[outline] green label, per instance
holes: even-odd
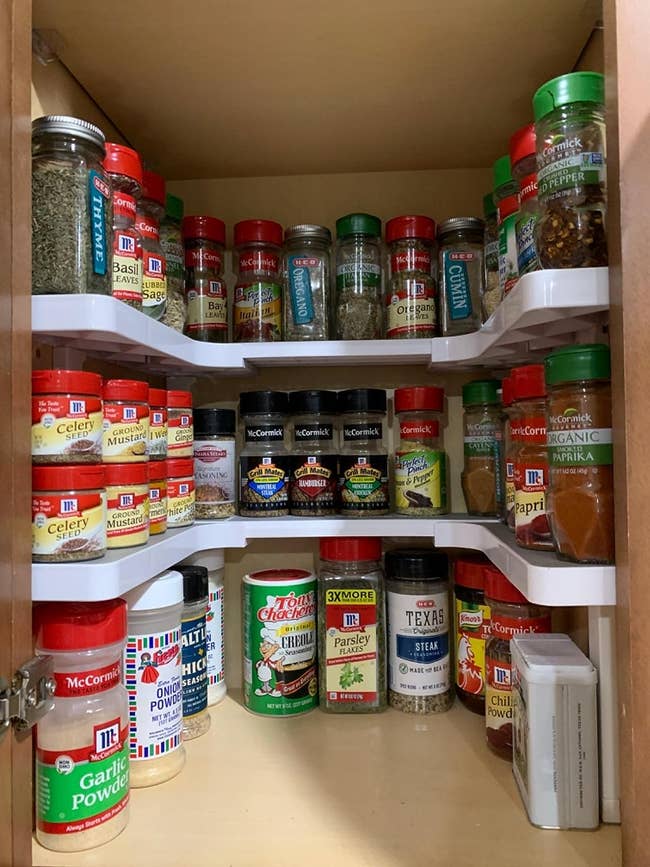
[[[381,278],[381,266],[377,264],[368,262],[356,262],[352,263],[346,263],[338,265],[336,271],[336,285],[339,290],[351,287],[379,287]]]
[[[549,431],[547,437],[548,452],[550,464],[556,466],[602,466],[611,465],[613,461],[612,428],[592,429],[561,430]]]
[[[554,194],[573,189],[591,185],[597,186],[604,182],[606,172],[604,155],[599,152],[583,152],[579,154],[564,157],[548,163],[538,173],[538,193],[540,198],[553,198]]]
[[[406,452],[398,451],[395,456],[395,507],[400,512],[413,512],[418,509],[431,510],[446,509],[447,503],[446,480],[446,460],[444,451],[423,448]]]

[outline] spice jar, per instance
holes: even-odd
[[[236,415],[234,410],[210,408],[200,408],[195,410],[194,419],[195,436],[194,441],[194,470],[196,490],[196,519],[217,519],[233,516],[236,512],[236,446],[235,441]]]
[[[454,590],[456,659],[456,693],[460,700],[469,710],[482,716],[485,714],[486,670],[485,657],[486,642],[490,634],[490,609],[485,600],[485,566],[489,565],[485,556],[478,555],[465,555],[456,560],[454,567]]]
[[[145,170],[143,174],[143,184],[141,200],[137,203],[136,230],[140,233],[142,248],[143,286],[142,303],[142,312],[157,320],[162,318],[166,309],[167,295],[166,262],[160,242],[160,223],[165,213],[165,182],[162,176]]]
[[[195,340],[218,343],[228,342],[227,288],[223,276],[223,266],[225,239],[225,225],[221,220],[206,216],[190,216],[183,219],[183,234],[185,273],[185,290],[187,301],[187,317],[185,327],[185,334]]]
[[[182,614],[182,698],[183,721],[182,734],[184,740],[192,739],[204,734],[210,728],[210,717],[207,707],[207,690],[208,686],[207,665],[207,643],[206,614],[208,606],[208,570],[202,566],[181,564],[175,567],[183,576],[184,607]]]
[[[35,769],[36,839],[46,848],[61,852],[74,852],[96,847],[116,837],[126,827],[129,816],[129,711],[127,693],[122,682],[122,657],[127,631],[126,605],[122,599],[90,603],[68,602],[40,603],[33,608],[37,655],[53,657],[55,693],[53,709],[39,720],[36,730],[36,765]]]
[[[194,429],[192,401],[192,395],[190,391],[176,390],[167,390],[167,454],[169,458],[192,457],[193,453]]]
[[[208,606],[206,614],[206,634],[208,689],[207,702],[209,706],[215,705],[224,699],[227,691],[225,679],[224,612],[224,572],[225,564],[224,551],[220,549],[210,549],[196,553],[185,560],[184,564],[204,566],[208,571]]]
[[[300,341],[329,339],[331,233],[325,226],[301,224],[285,229],[284,292],[284,339]]]
[[[446,453],[440,448],[438,414],[443,413],[444,389],[435,387],[412,387],[396,389],[394,395],[394,407],[399,423],[399,443],[395,455],[395,511],[399,514],[416,517],[427,517],[448,513],[446,478]]]
[[[515,466],[515,540],[520,547],[542,550],[554,550],[548,519],[546,503],[549,471],[545,409],[546,390],[543,364],[514,368],[511,373],[513,397],[519,414],[517,436],[518,442]]]
[[[569,346],[555,351],[545,359],[545,376],[547,388],[548,457],[550,466],[547,505],[551,529],[558,554],[563,559],[585,563],[614,563],[614,519],[610,372],[610,349],[602,344]]]
[[[376,339],[383,337],[383,315],[381,224],[380,218],[367,214],[359,213],[348,215],[337,220],[336,225],[337,242],[336,259],[336,338],[343,340]]]
[[[439,713],[449,710],[453,703],[454,693],[450,678],[449,601],[448,562],[446,554],[430,549],[411,549],[388,550],[385,557],[387,614],[388,704],[404,712],[422,714]]]
[[[503,521],[510,530],[515,531],[515,470],[520,439],[520,407],[514,403],[512,377],[505,377],[502,382],[502,403],[504,415],[503,444],[504,474],[504,498]]]
[[[281,274],[282,228],[277,222],[265,220],[247,220],[235,224],[234,231],[235,259],[237,266],[237,277],[234,295],[233,326],[235,342],[272,342],[282,340],[282,285]]]
[[[292,417],[292,449],[289,497],[291,514],[311,517],[335,514],[337,505],[338,468],[338,439],[335,428],[335,418],[338,408],[336,391],[309,390],[292,392],[289,397],[289,411]]]
[[[391,338],[433,338],[437,333],[436,292],[434,277],[436,223],[426,216],[403,216],[390,219],[386,225],[386,242],[388,246],[388,257],[390,281],[386,297],[386,310],[387,320],[386,337]]]
[[[193,458],[178,458],[166,460],[167,472],[167,525],[169,529],[175,529],[192,525],[195,520],[195,488]]]
[[[164,460],[167,456],[168,438],[168,424],[167,393],[165,389],[149,388],[149,429],[148,454],[150,461]]]
[[[32,562],[64,562],[90,560],[102,557],[106,551],[106,509],[105,470],[104,466],[80,465],[65,466],[34,466],[32,472]]]
[[[384,577],[381,562],[381,540],[377,538],[339,538],[320,539],[320,571],[318,583],[319,690],[321,711],[344,713],[370,713],[382,710],[386,707],[386,653]]]
[[[124,654],[124,673],[129,702],[130,725],[129,731],[130,782],[132,787],[144,787],[159,784],[176,776],[185,765],[185,751],[182,741],[182,670],[181,619],[183,611],[183,576],[177,571],[168,571],[129,592],[125,597],[128,608],[128,636]]]
[[[106,496],[107,500],[107,547],[112,550],[145,544],[149,538],[149,488],[147,464],[110,464],[105,467]]]
[[[520,207],[515,227],[518,276],[541,269],[536,246],[536,226],[539,214],[535,128],[534,124],[529,124],[516,132],[510,139],[510,155],[513,179],[518,183]]]
[[[387,514],[389,510],[388,458],[384,437],[384,426],[386,414],[386,391],[379,389],[361,389],[342,390],[339,394],[339,411],[343,417],[342,432],[343,436],[339,465],[339,485],[341,513],[348,517],[363,517]]]
[[[288,413],[288,396],[285,392],[262,391],[245,392],[240,395],[240,417],[244,430],[244,445],[240,457],[240,515],[246,517],[281,517],[289,514],[289,480],[291,471],[290,456],[286,446],[286,417]]]
[[[104,415],[102,449],[104,463],[128,463],[145,462],[149,459],[147,453],[149,438],[149,387],[146,382],[120,379],[106,380],[103,386],[103,409]]]
[[[497,210],[492,192],[483,196],[484,222],[484,250],[485,284],[482,299],[482,308],[483,322],[487,320],[495,311],[501,302],[503,295],[499,282],[499,255]]]
[[[513,177],[510,156],[506,154],[495,161],[493,166],[494,190],[494,199],[497,206],[499,247],[499,285],[504,296],[508,294],[517,282],[519,277],[517,259],[516,225],[519,214],[519,185]]]
[[[32,372],[32,418],[31,451],[33,464],[63,464],[100,463],[102,459],[103,412],[101,394],[101,377],[97,374],[79,371],[59,370],[38,370]]]
[[[439,227],[438,233],[439,253],[439,272],[441,284],[440,299],[440,310],[441,331],[444,336],[463,334],[478,330],[482,325],[481,304],[485,289],[484,252],[484,222],[477,217],[456,217],[444,221]]]
[[[551,633],[551,622],[550,609],[529,602],[495,566],[485,566],[485,597],[491,613],[490,636],[486,645],[486,731],[488,747],[496,754],[505,759],[512,761],[513,729],[512,721],[513,715],[511,685],[511,661],[510,641],[514,636],[535,633]]]
[[[104,135],[97,126],[77,118],[50,114],[32,122],[32,294],[67,294],[90,293],[111,295],[111,237],[113,220],[110,182],[102,164],[105,153]]]
[[[165,198],[165,213],[160,225],[160,242],[166,265],[167,293],[166,308],[161,320],[165,324],[179,332],[184,333],[186,314],[184,260],[184,251],[181,227],[184,211],[184,201],[180,198],[168,193]]]
[[[560,268],[606,266],[608,262],[605,224],[607,195],[606,166],[606,147],[604,113],[604,76],[595,72],[573,72],[551,80],[538,89],[533,99],[535,121],[540,217],[537,228],[537,243],[540,262],[543,268]]]
[[[141,196],[142,178],[142,164],[137,152],[125,146],[107,142],[105,146],[106,155],[103,164],[111,183],[113,208],[112,257],[112,271],[111,294],[116,298],[139,310],[142,308],[142,267],[141,242],[139,234],[135,227],[137,202]]]
[[[501,412],[497,391],[499,384],[497,380],[472,381],[463,386],[462,395],[464,414],[464,469],[461,476],[462,489],[469,515],[498,516],[502,510],[504,500],[501,479],[501,463],[502,433]]]
[[[166,461],[151,461],[147,464],[149,484],[149,532],[151,536],[165,533],[167,529],[167,468]]]

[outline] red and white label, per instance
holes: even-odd
[[[266,251],[248,251],[239,256],[239,271],[242,273],[255,272],[278,273],[280,262],[279,256],[273,253]]]
[[[207,248],[200,248],[185,251],[185,267],[203,270],[212,270],[220,274],[222,269],[223,262],[222,257],[218,252]]]
[[[139,214],[136,220],[136,229],[143,237],[159,241],[159,224]]]
[[[409,249],[391,254],[390,263],[391,273],[409,270],[417,270],[430,274],[432,261],[430,252],[416,249]]]
[[[56,684],[56,698],[64,698],[85,696],[102,692],[111,689],[120,683],[121,673],[121,667],[119,661],[107,666],[87,671],[66,673],[58,672],[53,673]]]

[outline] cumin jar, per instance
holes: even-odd
[[[149,384],[142,381],[115,379],[106,381],[103,386],[104,414],[102,451],[104,463],[132,463],[148,461],[149,421]]]
[[[191,458],[193,454],[194,428],[193,421],[192,396],[190,391],[183,391],[167,390],[167,454],[169,458]]]
[[[150,461],[148,465],[149,495],[149,532],[151,536],[165,533],[167,529],[167,461]]]
[[[32,372],[32,463],[37,464],[89,464],[100,463],[102,459],[102,441],[103,417],[101,393],[102,381],[100,375],[80,371],[58,370],[40,370]]]
[[[148,453],[150,461],[161,461],[167,457],[168,439],[168,422],[167,393],[165,389],[149,388],[149,444]]]
[[[106,466],[105,470],[107,505],[107,548],[112,549],[131,547],[145,544],[149,537],[149,497],[148,468],[147,464],[116,464]]]
[[[169,529],[173,529],[192,525],[195,520],[195,491],[194,464],[192,458],[180,458],[167,461],[167,525]]]

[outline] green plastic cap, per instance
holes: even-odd
[[[595,72],[573,72],[555,78],[547,82],[536,91],[533,98],[533,107],[535,122],[539,120],[560,106],[580,102],[588,102],[603,105],[605,100],[603,74]]]
[[[166,215],[171,218],[180,221],[183,219],[184,213],[184,201],[180,198],[171,194],[166,194]]]
[[[491,192],[484,195],[483,200],[483,206],[484,216],[486,220],[493,216],[497,215],[497,208],[494,201],[493,193]]]
[[[506,154],[495,161],[493,165],[493,170],[494,186],[495,190],[504,185],[513,182],[511,163],[509,154]]]
[[[337,238],[341,238],[355,234],[363,234],[373,236],[381,236],[381,221],[378,217],[364,213],[353,213],[340,218],[336,222],[336,230]]]
[[[499,402],[497,390],[500,386],[500,382],[494,378],[490,380],[482,380],[470,382],[463,386],[462,393],[463,406],[467,406],[479,404],[498,404]]]
[[[563,383],[587,380],[609,380],[611,372],[610,350],[606,344],[583,344],[581,345],[567,346],[556,350],[545,359],[545,378],[547,386],[553,386]]]

